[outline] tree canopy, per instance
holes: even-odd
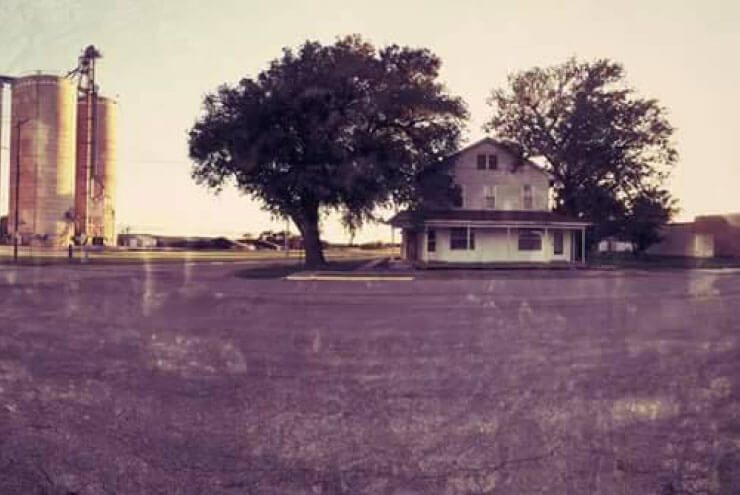
[[[352,229],[371,219],[376,208],[391,205],[412,206],[439,193],[441,187],[451,192],[451,179],[443,164],[443,158],[456,150],[467,111],[462,99],[449,95],[438,79],[441,60],[429,51],[393,45],[378,49],[358,36],[347,36],[330,45],[307,40],[296,52],[288,48],[255,78],[244,78],[235,86],[223,85],[204,98],[203,113],[189,132],[189,153],[194,162],[193,176],[198,182],[218,190],[231,180],[242,191],[261,201],[266,210],[278,216],[291,218],[303,235],[307,265],[324,264],[319,234],[321,214],[333,210],[341,213],[346,226]]]
[[[657,229],[670,218],[675,209],[675,203],[663,185],[677,159],[677,152],[671,140],[674,130],[666,116],[666,111],[656,100],[639,97],[635,90],[625,85],[623,65],[606,59],[586,63],[571,59],[562,64],[543,68],[539,67],[510,75],[507,88],[494,90],[488,102],[494,112],[485,129],[518,146],[525,157],[540,157],[554,178],[555,207],[559,211],[594,223],[592,242],[611,235],[624,235],[642,248],[657,240]]]

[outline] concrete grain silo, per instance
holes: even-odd
[[[50,246],[67,246],[74,232],[74,207],[77,89],[73,81],[59,76],[38,74],[15,79],[12,86],[12,99],[10,149],[10,184],[8,230],[12,233],[16,231],[15,212],[17,199],[18,207],[18,222],[17,229],[22,243]]]
[[[78,99],[77,124],[77,153],[75,197],[75,208],[80,224],[78,230],[86,233],[89,238],[110,245],[116,245],[115,218],[115,183],[116,149],[115,128],[117,112],[117,103],[110,98],[96,97],[97,103],[94,113],[90,111],[87,98]],[[90,129],[95,129],[91,134]]]

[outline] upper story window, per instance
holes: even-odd
[[[480,155],[477,155],[477,169],[480,170],[485,170],[486,168],[486,155],[482,154],[478,154]]]
[[[533,193],[532,186],[526,183],[523,187],[523,209],[528,210],[533,208]]]
[[[486,209],[496,209],[496,189],[495,185],[488,185],[484,187],[484,205]]]
[[[488,169],[491,170],[497,170],[498,168],[498,156],[495,154],[492,154],[488,155]]]

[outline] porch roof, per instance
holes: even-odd
[[[473,226],[512,226],[516,225],[537,226],[569,227],[582,228],[591,224],[582,220],[549,211],[517,210],[461,210],[441,210],[407,211],[400,212],[387,222],[393,226],[402,228],[427,225],[450,226],[468,225]]]

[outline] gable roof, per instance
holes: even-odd
[[[466,153],[484,144],[489,144],[504,149],[509,153],[517,157],[521,156],[520,152],[514,148],[512,144],[503,142],[489,137],[485,137],[464,147],[456,152],[448,156],[445,160],[455,160],[460,157],[464,153]],[[554,178],[548,170],[528,159],[523,159],[523,162],[547,175],[550,179]]]

